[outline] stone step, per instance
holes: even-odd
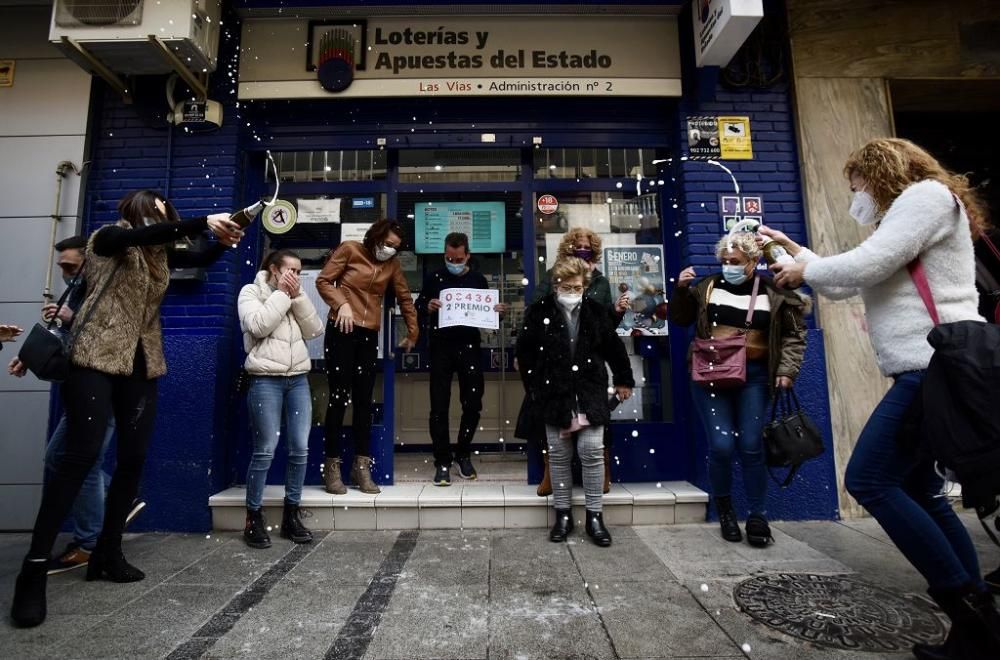
[[[307,511],[306,526],[318,530],[383,530],[473,528],[540,528],[549,526],[554,522],[553,497],[537,497],[535,485],[487,483],[454,483],[449,488],[425,484],[405,484],[383,487],[379,495],[367,495],[352,489],[345,495],[330,495],[320,486],[307,486],[303,491],[302,508]],[[657,525],[705,521],[708,493],[684,481],[665,481],[644,483],[615,483],[603,499],[604,519],[610,525]],[[245,487],[233,487],[213,495],[209,500],[215,531],[242,530],[245,519]],[[263,500],[266,518],[273,527],[280,524],[284,488],[279,485],[266,486]],[[572,500],[575,520],[584,520],[584,495],[581,488],[573,488]]]

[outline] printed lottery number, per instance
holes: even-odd
[[[450,302],[454,300],[461,301],[491,304],[493,301],[493,296],[490,294],[476,294],[468,293],[464,295],[454,295],[450,293],[444,294],[444,299],[446,302]]]

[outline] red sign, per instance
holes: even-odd
[[[539,197],[537,202],[537,206],[540,212],[547,215],[555,213],[559,207],[558,200],[552,195],[545,194]]]

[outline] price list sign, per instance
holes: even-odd
[[[469,238],[471,253],[499,253],[505,251],[505,206],[503,202],[445,202],[443,203],[418,203],[415,208],[415,251],[419,254],[443,254],[446,235],[450,233],[459,232],[466,234]]]

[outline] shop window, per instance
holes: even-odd
[[[520,151],[515,149],[452,149],[448,150],[400,150],[399,155],[399,183],[461,183],[517,181],[520,177],[521,163]]]
[[[545,148],[533,150],[535,179],[583,179],[606,178],[633,178],[639,175],[646,177],[656,177],[656,168],[652,161],[656,158],[654,149],[628,148]]]
[[[567,231],[573,228],[586,228],[597,234],[601,240],[603,251],[598,269],[609,278],[612,303],[621,295],[628,296],[628,309],[619,319],[618,331],[629,354],[637,385],[635,398],[618,407],[612,416],[615,421],[671,421],[673,416],[670,392],[670,368],[667,335],[665,286],[668,276],[665,270],[663,223],[659,202],[660,193],[602,192],[563,192],[547,195],[544,189],[535,194],[533,201],[537,210],[540,196],[546,195],[541,206],[551,212],[535,211],[536,262],[534,266],[536,283],[542,283],[557,257],[559,246]],[[540,293],[536,284],[536,298]]]
[[[278,152],[273,154],[282,182],[328,182],[385,180],[387,168],[386,152],[382,150],[334,150],[330,151],[312,151]],[[267,181],[272,181],[273,174],[268,170]]]

